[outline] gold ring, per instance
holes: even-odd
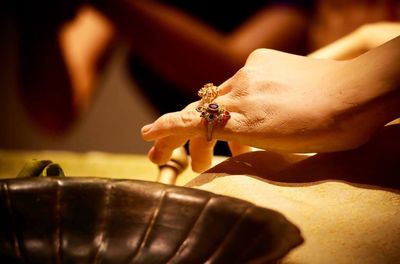
[[[198,91],[198,95],[202,98],[202,104],[211,103],[218,95],[218,90],[217,86],[213,85],[213,83],[207,83]]]
[[[213,129],[216,124],[225,123],[230,119],[230,112],[226,111],[224,107],[219,105],[216,103],[207,103],[196,108],[196,111],[200,112],[200,116],[204,119],[206,127],[206,137],[207,141],[211,141],[212,137]]]

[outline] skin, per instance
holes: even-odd
[[[88,107],[93,95],[97,75],[102,66],[102,61],[107,54],[107,49],[114,37],[114,30],[110,22],[97,11],[89,6],[83,6],[78,12],[74,20],[64,23],[60,29],[58,35],[63,57],[71,82],[71,88],[73,92],[73,105],[77,112],[82,112]]]
[[[376,23],[365,24],[350,34],[318,50],[308,55],[309,57],[343,60],[354,58],[367,51],[377,47],[394,38],[400,35],[400,23],[392,22],[380,22]]]
[[[400,95],[399,91],[400,77],[400,36],[354,59],[341,61],[309,58],[266,49],[256,50],[250,55],[244,67],[219,87],[220,96],[214,101],[226,107],[233,117],[223,126],[215,126],[213,135],[214,139],[229,141],[234,145],[241,144],[259,148],[281,152],[329,152],[353,149],[364,144],[383,126],[400,115]],[[204,124],[195,109],[199,103],[194,102],[181,111],[164,115],[153,123],[142,128],[143,138],[148,141],[155,141],[153,148],[149,151],[149,159],[158,164],[166,163],[173,149],[182,145],[189,140],[191,145],[192,167],[195,171],[202,171],[210,165],[214,141],[206,142]]]

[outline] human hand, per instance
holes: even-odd
[[[366,142],[374,132],[388,121],[376,107],[365,107],[376,95],[375,91],[368,92],[360,90],[360,86],[371,84],[367,79],[364,84],[363,73],[358,71],[360,65],[356,65],[354,61],[319,60],[265,49],[260,49],[252,53],[243,68],[219,87],[220,95],[214,101],[231,112],[231,119],[224,125],[214,127],[213,140],[209,142],[205,140],[205,126],[196,109],[200,102],[194,102],[181,111],[164,115],[152,124],[143,127],[142,132],[143,138],[148,141],[156,140],[154,146],[149,152],[149,157],[153,162],[161,164],[167,161],[173,149],[184,144],[189,140],[192,160],[192,168],[196,171],[202,171],[210,165],[213,147],[216,139],[243,144],[259,148],[287,152],[326,152],[352,149]]]
[[[353,58],[358,56],[367,51],[377,47],[390,40],[400,35],[400,22],[378,22],[376,23],[370,23],[362,26],[348,35],[310,54],[309,57],[325,59],[335,59],[340,60]]]

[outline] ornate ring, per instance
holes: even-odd
[[[222,123],[226,123],[229,119],[231,117],[229,112],[225,110],[224,106],[220,106],[216,103],[208,103],[203,105],[196,108],[196,111],[200,112],[200,116],[204,119],[206,127],[206,137],[207,141],[211,141],[213,129],[216,124]]]
[[[202,99],[202,102],[203,104],[210,103],[218,96],[218,90],[217,86],[213,85],[213,83],[206,83],[198,92],[198,97],[199,95]]]

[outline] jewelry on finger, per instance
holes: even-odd
[[[196,108],[196,110],[200,113],[200,117],[204,119],[205,124],[206,128],[206,137],[207,141],[211,141],[214,126],[221,123],[226,123],[230,118],[230,112],[226,111],[224,107],[216,103],[207,103]]]
[[[206,83],[198,92],[198,97],[199,95],[202,99],[202,104],[211,103],[218,95],[218,90],[217,86],[213,85],[213,83]]]

